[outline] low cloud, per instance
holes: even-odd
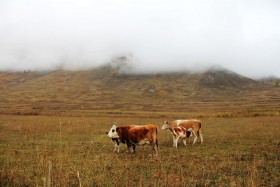
[[[280,77],[280,27],[279,23],[280,15],[280,3],[276,0],[264,0],[250,1],[232,0],[228,1],[216,0],[207,1],[197,0],[184,1],[180,0],[152,0],[131,1],[125,0],[118,1],[108,0],[101,1],[43,0],[28,0],[23,2],[18,0],[5,0],[0,2],[0,71],[49,70],[59,68],[72,69],[85,69],[100,66],[122,56],[129,57],[128,62],[131,72],[162,72],[192,70],[199,71],[213,65],[220,65],[243,75],[251,77],[257,77],[274,75]]]

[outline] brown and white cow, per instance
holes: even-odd
[[[142,145],[149,144],[152,146],[152,150],[154,151],[156,156],[158,153],[158,148],[157,133],[157,129],[156,125],[151,124],[139,126],[134,125],[122,126],[118,126],[114,124],[108,133],[109,138],[113,139],[112,140],[116,138],[119,142],[127,144],[128,151],[132,151],[134,154],[136,145]],[[115,145],[115,149],[116,151],[116,143]]]
[[[167,121],[164,121],[164,123],[162,127],[163,130],[170,130],[173,135],[173,146],[177,147],[177,143],[180,137],[181,138],[183,139],[185,146],[186,144],[186,138],[188,138],[190,136],[194,135],[193,145],[196,141],[198,136],[200,137],[201,143],[203,143],[203,137],[201,127],[201,121],[193,119],[189,120],[176,120],[171,122]],[[178,128],[179,126],[180,128],[179,130]],[[176,131],[177,128],[177,132]]]

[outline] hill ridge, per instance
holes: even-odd
[[[0,113],[13,113],[30,111],[42,114],[50,112],[57,113],[57,111],[98,110],[137,111],[161,111],[165,112],[172,111],[190,112],[194,111],[203,113],[212,112],[227,111],[269,109],[279,108],[280,98],[279,88],[264,84],[260,81],[253,80],[229,71],[219,70],[210,70],[205,72],[195,73],[174,73],[140,74],[126,74],[111,66],[104,66],[99,68],[85,71],[63,71],[59,70],[50,72],[46,72],[10,73],[0,72],[0,81],[1,85],[0,92]]]

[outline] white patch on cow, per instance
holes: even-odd
[[[150,144],[149,140],[146,138],[142,140],[140,140],[138,144],[141,145]]]
[[[108,137],[111,138],[119,138],[118,134],[116,130],[117,126],[115,125],[114,124],[108,133]]]
[[[178,126],[182,123],[189,121],[191,120],[175,120],[176,122],[177,127]]]
[[[182,131],[180,132],[179,133],[179,137],[184,138],[186,137],[186,134]]]
[[[181,124],[182,120],[176,120],[176,125],[179,126]]]

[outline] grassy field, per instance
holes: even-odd
[[[193,147],[190,143],[184,147],[181,141],[177,149],[172,146],[172,138],[170,133],[160,129],[163,120],[172,120],[174,116],[165,116],[154,113],[146,113],[142,115],[111,114],[79,117],[61,116],[14,116],[4,115],[0,116],[0,186],[7,186],[131,186],[280,186],[280,130],[279,125],[280,119],[279,115],[275,116],[240,117],[213,117],[201,118],[203,124],[204,144],[197,143]],[[113,153],[114,144],[104,133],[109,130],[113,121],[119,124],[142,124],[153,123],[158,125],[159,157],[150,157],[151,150],[150,146],[136,147],[136,154],[127,154],[125,145],[121,145],[120,154]]]

